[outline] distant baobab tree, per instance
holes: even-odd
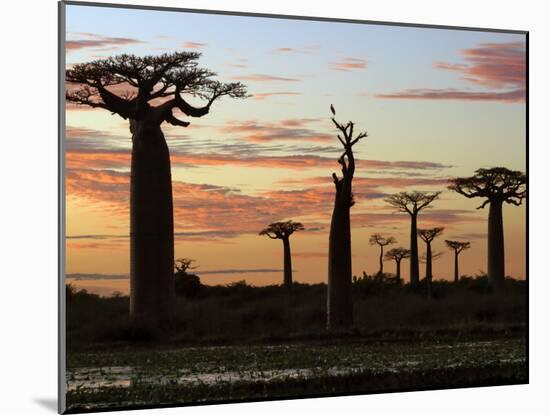
[[[379,262],[379,269],[378,274],[381,275],[383,274],[383,265],[384,247],[388,245],[397,243],[395,237],[385,237],[380,234],[376,233],[370,236],[369,243],[372,245],[377,245],[380,247]]]
[[[289,220],[285,222],[276,222],[271,224],[260,232],[259,235],[265,235],[272,239],[280,239],[283,241],[284,255],[284,287],[290,288],[293,282],[292,277],[292,267],[290,243],[289,241],[290,237],[293,233],[305,229],[301,223]]]
[[[329,237],[328,278],[327,317],[327,330],[349,327],[353,322],[353,307],[351,295],[352,271],[351,244],[350,209],[354,204],[354,199],[352,191],[352,182],[355,169],[355,161],[352,147],[363,138],[367,137],[367,132],[361,132],[354,136],[354,123],[350,121],[345,125],[336,121],[334,108],[331,104],[332,121],[340,133],[336,136],[345,150],[338,160],[341,167],[342,176],[340,179],[334,172],[332,176],[335,187],[335,197]]]
[[[433,240],[440,235],[441,235],[444,229],[443,227],[436,227],[429,229],[418,229],[418,234],[421,239],[426,243],[426,275],[425,275],[428,292],[428,295],[431,296],[432,290],[432,281],[433,277],[432,266],[432,247],[431,245]]]
[[[398,282],[401,282],[401,261],[405,258],[410,258],[410,250],[402,247],[397,247],[399,248],[394,248],[386,252],[385,257],[386,260],[394,260],[396,263],[396,278]]]
[[[462,242],[461,241],[445,240],[445,242],[449,249],[454,250],[454,281],[455,283],[459,281],[459,275],[458,258],[460,253],[465,250],[470,248],[470,242],[466,241]]]
[[[130,314],[134,317],[150,319],[170,319],[174,312],[174,252],[172,187],[169,150],[161,126],[165,122],[175,126],[187,127],[190,123],[177,118],[173,111],[178,110],[187,117],[201,117],[208,114],[214,101],[224,96],[239,98],[247,96],[245,86],[238,82],[222,83],[213,79],[215,73],[197,66],[200,54],[193,52],[176,52],[176,53],[141,57],[125,54],[75,65],[66,71],[66,81],[76,85],[76,89],[67,91],[66,98],[69,102],[106,110],[127,120],[132,137],[132,151],[130,191]],[[205,105],[197,107],[188,102],[184,95],[205,100]],[[129,91],[120,95],[113,90],[127,87]]]
[[[392,195],[385,199],[386,203],[400,211],[409,214],[411,218],[410,239],[410,282],[413,287],[419,283],[419,267],[417,233],[417,218],[420,211],[425,208],[429,208],[431,203],[438,198],[441,192],[432,192],[414,191],[412,192],[402,192]]]
[[[482,209],[489,203],[488,228],[488,278],[491,285],[495,290],[501,290],[505,277],[504,244],[503,221],[502,208],[504,203],[512,204],[517,206],[521,205],[523,200],[526,196],[526,175],[519,171],[512,171],[503,167],[496,167],[487,169],[478,169],[473,176],[469,177],[452,179],[448,188],[468,198],[480,197],[487,199],[476,209]]]

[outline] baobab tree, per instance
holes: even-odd
[[[67,90],[66,97],[68,102],[106,110],[127,120],[132,136],[130,194],[130,313],[134,318],[159,320],[172,318],[174,311],[174,251],[172,186],[169,150],[161,126],[164,123],[187,128],[190,123],[176,117],[175,110],[188,117],[202,117],[209,113],[213,102],[224,96],[239,98],[247,96],[245,86],[238,82],[222,83],[214,79],[215,73],[198,67],[197,62],[201,54],[193,52],[176,52],[176,53],[141,57],[125,54],[75,65],[66,71],[66,81],[75,87]],[[200,106],[194,106],[187,100],[189,96],[203,101]],[[115,92],[126,88],[125,94]]]
[[[396,243],[396,239],[393,237],[385,237],[377,233],[370,236],[369,243],[372,245],[377,245],[380,247],[379,262],[379,269],[378,274],[381,275],[383,274],[383,265],[384,247]]]
[[[405,258],[410,258],[410,250],[402,247],[397,247],[399,248],[394,248],[386,252],[385,257],[386,260],[394,260],[396,263],[396,278],[398,283],[402,282],[401,281],[401,261]]]
[[[354,135],[355,124],[350,120],[346,125],[336,121],[334,108],[331,104],[332,121],[341,134],[336,135],[345,150],[338,160],[341,167],[342,177],[338,177],[336,173],[331,174],[335,187],[335,197],[329,237],[328,272],[327,321],[327,330],[349,327],[353,321],[353,307],[351,295],[352,271],[350,214],[350,210],[354,203],[354,199],[352,191],[352,182],[355,170],[355,161],[352,147],[367,135],[366,131]]]
[[[504,203],[511,204],[517,206],[521,205],[523,200],[526,196],[526,175],[519,171],[513,171],[503,167],[497,167],[486,169],[478,169],[473,176],[452,179],[448,188],[468,198],[486,198],[477,209],[482,209],[489,203],[488,226],[488,278],[491,285],[497,291],[501,289],[505,278],[504,243],[503,222],[502,208]]]
[[[422,209],[429,208],[432,202],[438,198],[441,192],[434,192],[414,191],[412,192],[402,192],[392,195],[385,199],[386,203],[395,208],[400,212],[408,213],[411,217],[410,238],[410,282],[413,287],[419,283],[419,260],[418,253],[417,230],[417,218],[419,213]]]
[[[448,248],[454,251],[454,281],[456,284],[459,280],[459,273],[458,258],[460,253],[465,250],[470,248],[470,242],[466,241],[462,242],[461,241],[445,240],[445,242]]]
[[[444,227],[436,227],[429,229],[418,229],[418,234],[421,239],[426,243],[426,254],[425,258],[426,262],[426,273],[425,277],[428,291],[428,295],[431,296],[432,290],[432,280],[433,276],[432,267],[432,243],[435,238],[442,234]]]
[[[265,235],[272,239],[279,239],[283,241],[283,245],[284,251],[283,250],[284,262],[284,286],[288,288],[292,287],[292,267],[290,243],[289,241],[290,237],[293,233],[305,229],[301,223],[289,220],[285,222],[276,222],[271,224],[260,232],[259,235]]]

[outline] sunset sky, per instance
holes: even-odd
[[[342,153],[330,115],[329,104],[334,104],[339,122],[355,121],[357,130],[367,130],[370,136],[354,147],[357,162],[354,189],[356,203],[352,210],[353,274],[374,273],[378,268],[378,248],[367,243],[371,234],[380,233],[397,238],[399,246],[408,247],[409,215],[396,212],[382,200],[392,193],[409,190],[445,190],[432,209],[420,212],[419,227],[445,226],[445,232],[433,243],[433,250],[446,253],[434,262],[434,279],[452,279],[453,255],[445,248],[444,239],[469,240],[473,247],[461,255],[461,273],[470,275],[486,270],[487,209],[476,210],[483,200],[465,198],[444,189],[450,177],[471,175],[477,168],[499,166],[526,171],[525,35],[420,28],[151,11],[68,5],[66,21],[66,66],[123,53],[151,55],[184,50],[201,52],[200,65],[216,72],[221,81],[240,81],[247,85],[251,98],[237,100],[225,98],[215,102],[208,116],[191,120],[189,128],[162,125],[171,153],[174,201],[175,257],[195,258],[202,283],[224,284],[240,280],[256,285],[282,283],[282,243],[257,234],[271,222],[291,219],[302,222],[307,230],[292,235],[294,281],[309,283],[327,282],[328,234],[334,194],[331,172],[340,173],[337,158]],[[105,296],[115,291],[129,291],[129,178],[131,137],[127,121],[104,110],[68,105],[66,114],[67,240],[66,268],[69,282]],[[525,206],[504,205],[506,275],[525,278]],[[402,263],[402,276],[408,281],[408,263]],[[394,272],[395,264],[387,261],[385,271]],[[425,251],[423,242],[419,240],[420,254]]]

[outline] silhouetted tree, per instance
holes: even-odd
[[[401,283],[401,275],[400,268],[402,259],[410,257],[410,250],[405,248],[399,247],[398,248],[394,248],[386,252],[385,256],[386,260],[394,260],[396,263],[396,279]]]
[[[174,312],[174,283],[173,268],[174,262],[173,207],[169,150],[160,126],[165,122],[175,126],[187,127],[190,123],[176,118],[174,111],[178,110],[184,115],[190,117],[202,117],[208,113],[213,102],[223,96],[237,98],[246,97],[246,88],[240,83],[222,83],[213,79],[214,73],[198,67],[197,61],[201,54],[193,52],[179,52],[175,53],[140,57],[126,54],[75,65],[66,71],[66,81],[76,85],[75,89],[67,91],[66,98],[69,102],[107,110],[129,121],[129,127],[132,134],[132,149],[130,199],[130,311],[132,316],[150,319],[170,319]],[[183,95],[203,99],[206,105],[195,107]],[[114,90],[127,89],[127,93],[118,95]]]
[[[492,287],[497,290],[501,290],[505,277],[504,242],[502,207],[504,203],[512,204],[517,206],[521,205],[522,201],[526,196],[526,175],[519,171],[514,171],[501,167],[486,169],[478,169],[473,176],[469,177],[452,179],[449,188],[468,198],[480,197],[487,199],[476,209],[482,209],[489,203],[488,228],[488,278]]]
[[[291,252],[289,238],[293,233],[305,229],[301,223],[289,220],[285,222],[276,222],[271,224],[260,232],[259,235],[265,235],[272,239],[280,239],[283,241],[284,255],[284,286],[288,288],[292,287],[292,269]]]
[[[432,252],[431,245],[432,241],[442,233],[444,229],[443,227],[437,227],[429,229],[418,229],[418,234],[421,239],[426,243],[426,273],[425,277],[428,291],[428,295],[431,296],[432,292],[432,280],[433,276],[432,269]]]
[[[175,290],[176,294],[189,298],[195,298],[199,296],[203,289],[200,279],[197,275],[189,272],[190,271],[199,267],[191,265],[196,261],[188,258],[182,258],[177,260],[175,266],[176,270],[174,275],[175,279]]]
[[[429,208],[431,203],[438,198],[441,192],[433,192],[433,193],[417,191],[411,192],[402,192],[392,195],[385,199],[386,203],[402,212],[408,213],[411,218],[410,241],[410,249],[411,253],[410,260],[410,282],[412,286],[418,285],[419,279],[419,267],[417,233],[417,218],[420,211],[425,208]]]
[[[465,250],[470,248],[470,242],[466,241],[465,242],[449,240],[444,240],[449,249],[454,250],[454,281],[455,283],[459,281],[459,275],[458,258],[460,253]]]
[[[332,121],[341,134],[336,135],[345,150],[338,160],[341,167],[342,176],[340,179],[334,172],[332,176],[336,191],[329,237],[328,282],[327,311],[327,329],[332,329],[349,327],[353,322],[353,306],[351,296],[352,270],[351,247],[350,210],[354,203],[352,188],[352,181],[355,170],[355,161],[352,147],[363,138],[367,137],[367,132],[362,132],[354,136],[354,123],[350,121],[345,125],[336,121],[334,108],[331,104]]]
[[[384,247],[388,245],[397,243],[395,237],[385,237],[377,233],[370,236],[369,243],[372,245],[379,245],[380,249],[379,262],[379,269],[378,274],[383,274],[383,265]]]

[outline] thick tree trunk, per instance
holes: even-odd
[[[456,284],[459,280],[459,276],[458,261],[458,251],[455,250],[454,265],[454,281]]]
[[[428,296],[430,296],[431,298],[432,292],[432,258],[431,243],[427,243],[426,264],[426,274],[425,279],[426,277],[427,290]]]
[[[171,319],[174,313],[175,292],[174,283],[174,250],[173,227],[173,209],[171,175],[169,151],[163,133],[158,125],[131,120],[132,150],[130,200],[130,312],[132,317],[141,320],[159,321]]]
[[[401,280],[401,276],[400,269],[401,260],[396,260],[396,277],[398,284]]]
[[[292,272],[291,253],[289,239],[284,237],[283,241],[284,249],[284,286],[289,289],[292,285]]]
[[[411,217],[410,249],[411,253],[410,258],[410,282],[412,286],[418,285],[419,279],[419,264],[418,253],[417,230],[417,215],[413,214]]]
[[[379,269],[378,274],[381,275],[383,274],[383,247],[384,246],[380,245],[380,249],[379,264]]]
[[[492,200],[490,203],[488,225],[488,278],[491,285],[494,289],[499,290],[502,288],[504,282],[505,276],[504,247],[503,222],[502,211],[502,202],[498,200]]]
[[[331,224],[329,239],[328,278],[327,319],[327,330],[350,327],[353,322],[353,308],[351,292],[352,272],[351,245],[350,216],[350,211],[349,198],[341,197],[337,194]]]

